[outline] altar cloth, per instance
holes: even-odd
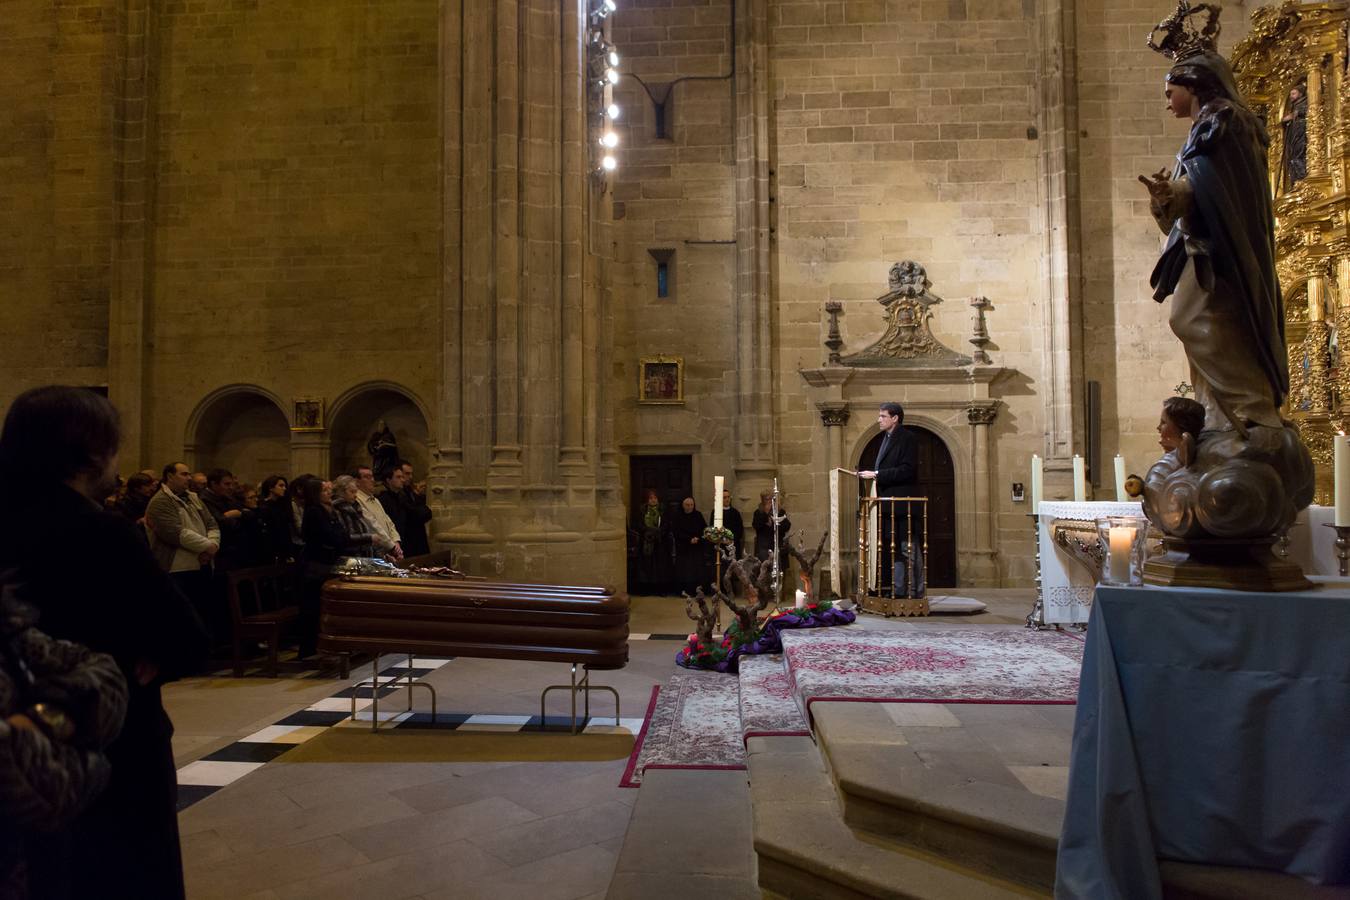
[[[1088,630],[1076,712],[1065,818],[1058,853],[1055,897],[1134,900],[1162,897],[1157,859],[1280,870],[1322,884],[1350,883],[1350,793],[1344,789],[1350,749],[1350,589],[1332,588],[1277,594],[1230,592],[1210,588],[1098,587]]]

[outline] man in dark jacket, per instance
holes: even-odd
[[[878,497],[924,497],[917,483],[918,465],[917,441],[912,433],[903,428],[903,408],[899,403],[887,402],[880,405],[877,422],[883,436],[873,470],[858,472],[860,478],[875,479]],[[896,562],[906,564],[906,579],[908,575],[909,551],[907,536],[913,534],[913,567],[915,571],[915,596],[923,596],[924,588],[922,554],[920,550],[922,521],[919,509],[908,503],[883,503],[880,507],[880,525],[881,588],[883,593],[889,592],[894,582],[896,594],[904,592],[907,586],[903,579],[892,580],[891,543],[892,527],[896,532],[895,539],[899,553]]]
[[[423,494],[419,497],[409,483],[410,464],[402,462],[384,475],[385,490],[379,495],[378,499],[400,535],[404,557],[420,556],[430,552],[426,524],[433,517]]]
[[[29,601],[40,610],[42,629],[52,637],[74,641],[115,658],[130,686],[126,719],[121,735],[106,749],[112,775],[107,789],[71,828],[69,846],[77,852],[79,865],[68,866],[72,897],[183,898],[184,891],[176,812],[176,776],[171,743],[173,728],[161,702],[160,685],[194,671],[204,660],[208,644],[202,624],[126,519],[103,511],[98,504],[115,472],[120,434],[117,413],[106,399],[80,387],[43,387],[23,393],[11,405],[0,433],[0,472],[23,473],[8,498],[8,515],[0,521],[0,570],[14,569]],[[52,872],[60,862],[62,847],[49,845]]]

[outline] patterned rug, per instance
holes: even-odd
[[[742,655],[739,667],[739,709],[742,741],[754,736],[810,736],[810,731],[797,704],[780,654]]]
[[[638,787],[646,770],[660,768],[687,769],[745,769],[744,753],[741,735],[738,680],[736,676],[709,671],[677,669],[663,687],[654,689],[648,715],[621,784],[626,787]]]
[[[1061,632],[995,628],[922,628],[890,630],[832,629],[816,632],[790,632],[782,635],[788,675],[796,696],[807,712],[815,701],[868,701],[970,703],[1072,704],[1076,701],[1084,642]]]

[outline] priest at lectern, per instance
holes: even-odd
[[[924,596],[923,563],[920,547],[923,524],[921,511],[904,502],[880,504],[880,592],[886,595],[894,588],[896,594],[908,593],[906,580],[910,561],[906,554],[911,554],[915,581],[914,596]],[[878,497],[924,497],[917,482],[918,457],[916,437],[903,426],[903,408],[898,402],[881,403],[878,414],[878,424],[883,436],[873,470],[858,472],[860,479],[875,479]],[[895,563],[904,564],[906,572],[893,581]],[[892,528],[895,529],[894,542],[900,555],[892,562]]]

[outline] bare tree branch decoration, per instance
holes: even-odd
[[[700,642],[706,646],[711,646],[713,639],[713,631],[717,617],[717,605],[720,598],[720,594],[715,594],[710,598],[705,596],[701,586],[696,589],[696,595],[692,597],[684,593],[687,616],[695,622],[695,632]]]
[[[808,558],[805,553],[805,549],[799,537],[794,547],[790,542],[787,548],[789,555],[797,560],[801,570],[800,577],[805,586],[805,591],[809,599],[815,599],[813,584],[814,569],[822,555],[829,536],[828,532],[823,534],[815,553]]]

